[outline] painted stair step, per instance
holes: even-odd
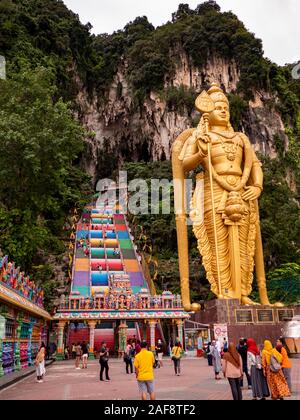
[[[92,230],[90,233],[90,237],[93,239],[99,239],[103,238],[103,231],[101,230]]]
[[[142,273],[140,272],[131,272],[129,273],[131,286],[138,286],[143,287],[145,283],[145,280]]]
[[[76,233],[77,240],[84,239],[88,239],[89,237],[89,230],[77,230],[77,235]]]
[[[91,256],[94,260],[94,258],[99,259],[104,258],[105,254],[105,249],[103,248],[92,248],[91,251]]]
[[[107,273],[93,272],[92,272],[91,276],[92,282],[92,286],[107,286],[108,284],[108,275]]]
[[[116,224],[115,227],[117,232],[122,231],[127,231],[127,226],[124,224]]]
[[[131,241],[132,240],[126,239],[121,239],[119,240],[120,246],[120,248],[123,249],[133,249],[133,245]]]
[[[128,232],[126,231],[118,231],[118,238],[119,240],[123,240],[130,239],[130,236]]]
[[[92,219],[93,224],[100,224],[104,225],[105,223],[105,225],[110,224],[108,225],[112,224],[112,220],[111,218],[107,219],[109,218],[101,219],[97,218],[93,218],[93,221]]]
[[[76,286],[89,286],[90,278],[90,273],[87,271],[82,271],[84,272],[79,271],[75,271],[74,274],[73,281],[73,285]]]
[[[124,259],[129,260],[136,260],[136,255],[134,250],[132,249],[123,249],[122,251],[122,255]]]
[[[94,222],[91,226],[91,231],[97,231],[110,230],[110,231],[116,228],[115,227],[113,224],[94,224]]]
[[[126,259],[122,262],[124,262],[124,266],[126,271],[129,272],[140,272],[140,267],[137,261],[135,260],[128,260]]]
[[[90,296],[90,287],[86,286],[73,286],[73,287],[72,291],[75,292],[79,292],[81,296],[86,297]]]
[[[75,262],[75,272],[80,271],[88,271],[89,273],[90,268],[89,259],[87,258],[85,259],[81,258],[77,258]]]

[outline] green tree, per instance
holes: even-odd
[[[39,255],[51,250],[63,251],[62,244],[57,238],[60,233],[68,212],[73,205],[83,201],[83,190],[88,189],[88,179],[75,163],[84,148],[84,131],[72,116],[69,106],[61,100],[53,102],[54,89],[51,84],[51,73],[43,68],[39,68],[34,72],[25,71],[13,80],[0,80],[0,229],[1,233],[0,246],[3,252],[8,253],[10,257],[27,270],[34,260],[38,260]]]

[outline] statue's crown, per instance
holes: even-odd
[[[207,93],[210,96],[214,103],[219,102],[226,102],[229,106],[229,102],[226,96],[223,91],[219,86],[217,83],[212,83],[210,88]]]

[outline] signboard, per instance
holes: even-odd
[[[273,310],[271,309],[257,309],[257,321],[260,323],[273,323],[274,321],[274,317]]]
[[[214,324],[213,329],[214,327],[214,337],[217,342],[218,340],[222,348],[224,344],[224,337],[226,340],[228,344],[228,333],[227,324]]]
[[[285,321],[287,319],[292,319],[294,316],[294,310],[292,309],[278,309],[278,320],[281,322]]]
[[[250,309],[236,309],[236,322],[239,323],[253,323],[253,317],[252,310]]]

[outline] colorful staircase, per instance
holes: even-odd
[[[84,223],[80,222],[77,226],[76,239],[73,266],[72,287],[71,292],[79,294],[85,297],[90,297],[90,269],[89,242],[90,234],[89,223]],[[90,214],[85,213],[82,219],[87,220]],[[84,245],[88,249],[88,253],[86,255],[84,251]],[[82,246],[77,246],[81,243],[79,242],[82,241]]]
[[[72,287],[71,292],[85,297],[89,297],[100,292],[108,292],[109,284],[109,277],[114,274],[129,274],[131,286],[134,294],[138,293],[143,289],[148,289],[148,285],[143,273],[142,267],[135,249],[133,242],[133,238],[130,234],[129,228],[124,214],[117,213],[118,207],[115,202],[108,202],[107,204],[97,205],[87,207],[85,212],[82,217],[81,221],[77,224],[76,241],[74,256],[72,279]]]
[[[142,259],[138,254],[125,216],[120,210],[119,206],[116,202],[107,200],[101,203],[99,200],[86,208],[80,221],[76,227],[76,240],[74,250],[71,294],[76,298],[89,298],[110,293],[113,276],[118,279],[125,275],[129,277],[132,294],[136,295],[145,292],[151,295],[148,284],[142,268]],[[109,344],[110,348],[114,348],[115,342],[115,333],[113,325],[108,325],[102,322],[95,328],[95,348],[99,349],[103,339]],[[89,340],[89,329],[85,324],[81,323],[71,328],[68,339],[69,344]],[[136,336],[138,340],[143,338],[143,323],[137,321],[127,330],[127,337]],[[156,341],[159,337],[164,341],[162,330],[159,325],[156,329]],[[150,340],[149,330],[146,338]]]

